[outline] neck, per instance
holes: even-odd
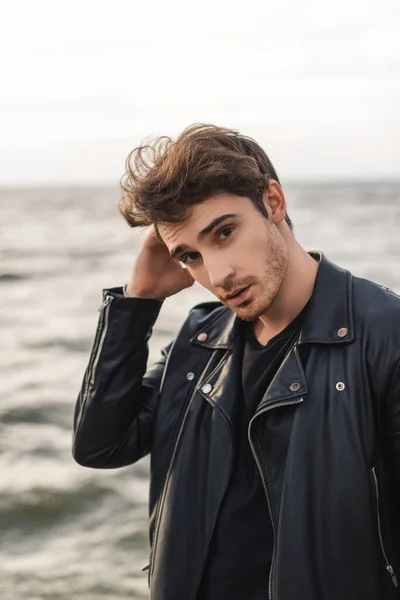
[[[273,303],[266,313],[257,319],[254,326],[254,331],[257,338],[261,343],[265,343],[280,332],[292,322],[305,306],[311,297],[313,291],[319,263],[315,260],[293,239],[293,244],[289,251],[290,253],[288,266],[285,277],[278,294]]]

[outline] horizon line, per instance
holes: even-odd
[[[393,184],[400,183],[400,174],[396,176],[394,175],[358,176],[360,175],[348,176],[339,176],[335,177],[329,176],[324,176],[297,178],[289,178],[285,181],[281,183],[282,188],[288,186],[311,185],[333,185],[356,184],[380,184],[378,183]],[[110,188],[120,188],[119,182],[113,182],[109,180],[98,182],[91,181],[69,182],[44,182],[10,183],[0,183],[0,191],[14,190],[45,189],[86,189],[90,188],[95,189],[101,188],[105,189]]]

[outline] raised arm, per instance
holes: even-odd
[[[91,354],[75,409],[73,455],[76,461],[82,465],[98,468],[114,468],[134,463],[150,451],[154,417],[167,356],[168,349],[164,350],[159,361],[146,373],[148,354],[148,341],[164,299],[192,285],[194,281],[187,271],[175,260],[170,257],[168,250],[158,237],[153,226],[149,231],[140,250],[128,283],[125,297],[121,287],[105,291],[96,333]]]

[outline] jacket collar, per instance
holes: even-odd
[[[305,317],[298,344],[313,343],[348,343],[354,340],[354,331],[352,301],[352,278],[351,273],[332,263],[320,252],[309,252],[319,263],[319,267],[312,296]],[[202,323],[201,331],[197,331],[190,341],[195,344],[204,347],[214,349],[227,349],[232,345],[239,334],[241,320],[227,307],[217,304],[218,308],[212,312],[208,318]]]

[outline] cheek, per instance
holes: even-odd
[[[257,226],[249,227],[241,238],[235,251],[240,251],[242,255],[257,254],[264,248],[268,245],[268,235],[266,230],[264,226],[260,226],[257,222]]]
[[[262,238],[256,235],[252,236],[248,236],[237,244],[229,248],[227,257],[230,264],[238,276],[247,272],[256,270],[261,265],[263,256],[265,255],[266,243],[265,236]]]

